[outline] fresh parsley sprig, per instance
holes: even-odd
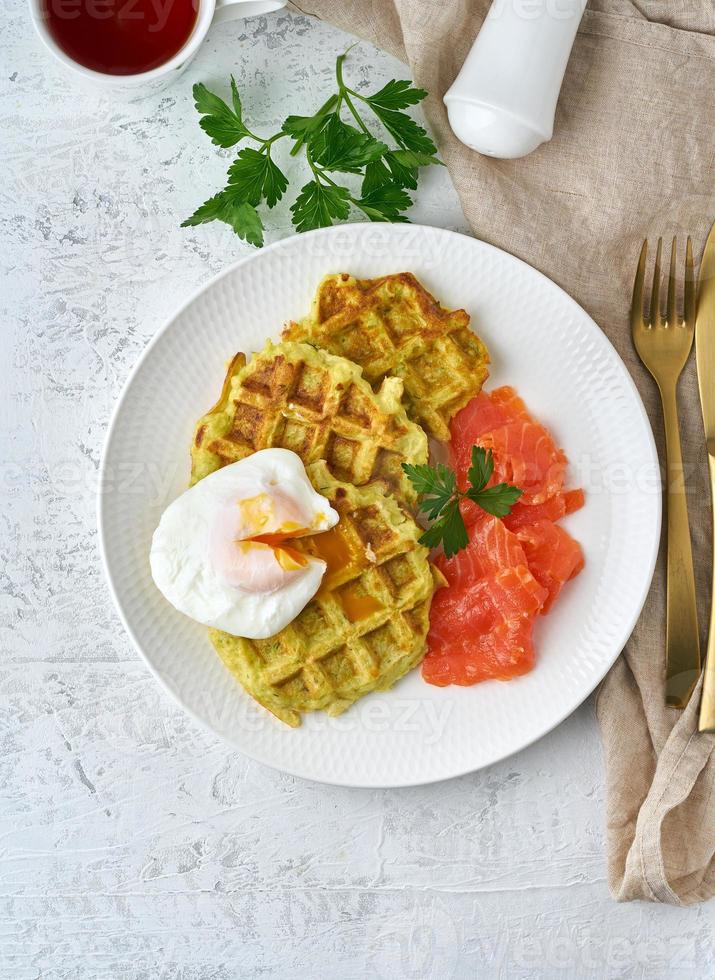
[[[263,221],[257,209],[262,203],[273,209],[288,189],[288,179],[272,157],[273,146],[284,138],[292,140],[291,156],[303,150],[312,175],[290,207],[294,226],[298,232],[327,226],[346,219],[354,208],[372,221],[406,222],[405,212],[413,202],[407,190],[416,190],[421,167],[440,164],[435,143],[404,110],[421,102],[428,93],[406,80],[392,80],[372,95],[364,95],[347,85],[342,74],[347,53],[338,56],[335,70],[337,90],[312,116],[289,115],[277,133],[265,138],[252,132],[245,124],[240,96],[232,76],[230,105],[199,82],[192,88],[196,109],[202,115],[199,124],[217,147],[229,148],[251,139],[258,147],[244,146],[229,168],[225,187],[205,202],[181,224],[183,228],[217,220],[228,223],[243,240],[260,247],[264,239]],[[370,131],[360,111],[369,111],[383,131],[384,140]],[[347,174],[360,179],[351,186],[335,176]]]
[[[455,473],[446,465],[439,463],[434,466],[406,464],[402,467],[420,498],[419,508],[432,523],[419,539],[421,543],[431,548],[441,545],[448,559],[469,544],[469,537],[460,509],[460,500],[469,499],[491,515],[501,518],[507,516],[523,491],[517,487],[504,483],[487,486],[493,474],[494,464],[492,451],[473,445],[471,463],[467,475],[470,486],[466,491],[459,491]]]

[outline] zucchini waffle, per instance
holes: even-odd
[[[375,487],[357,487],[334,479],[323,460],[307,468],[310,480],[340,514],[340,521],[330,532],[291,541],[296,548],[325,560],[328,567],[319,592],[290,625],[269,639],[249,640],[211,629],[211,641],[225,665],[255,700],[293,728],[301,725],[301,713],[321,709],[335,717],[368,692],[387,689],[422,660],[425,653],[432,593],[441,576],[428,562],[428,550],[417,542],[422,529],[394,501]]]
[[[247,364],[243,354],[237,354],[231,362],[218,403],[197,424],[192,445],[191,485],[217,469],[267,447],[293,450],[307,466],[323,458],[332,477],[355,486],[375,486],[395,495],[402,504],[413,506],[417,497],[402,470],[402,462],[423,463],[428,459],[427,436],[419,426],[408,419],[402,403],[403,381],[388,376],[375,393],[356,364],[306,344],[287,342],[276,345],[270,343]]]
[[[286,340],[308,342],[354,361],[362,367],[366,379],[375,387],[389,374],[403,379],[408,414],[438,440],[449,441],[449,423],[452,417],[479,392],[488,375],[489,356],[485,346],[469,326],[469,315],[463,310],[445,310],[411,273],[402,273],[369,280],[358,280],[345,273],[326,276],[320,284],[309,316],[302,321],[289,324],[283,335]]]

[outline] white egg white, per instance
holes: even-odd
[[[281,514],[287,501],[293,516],[300,513],[300,519],[290,522],[312,532],[324,531],[337,524],[338,516],[327,500],[314,490],[308,479],[302,462],[296,454],[284,449],[266,449],[214,472],[186,491],[166,509],[154,534],[150,556],[151,573],[157,586],[169,602],[181,612],[201,623],[238,636],[256,639],[271,637],[290,623],[317,592],[326,568],[324,561],[309,558],[304,566],[290,571],[280,571],[278,586],[261,592],[231,584],[216,562],[211,542],[222,529],[222,514],[240,513],[241,501],[276,499],[275,515],[269,505],[260,527],[250,527],[250,520],[245,521],[239,537],[246,539],[255,535],[282,532]],[[252,560],[253,544],[248,540],[242,549],[248,562]]]

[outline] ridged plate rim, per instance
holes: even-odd
[[[605,649],[559,707],[514,738],[499,737],[490,751],[452,766],[446,753],[443,765],[421,766],[418,753],[400,774],[377,758],[372,766],[358,770],[347,761],[342,765],[337,755],[354,755],[357,743],[343,743],[340,731],[316,738],[307,759],[284,758],[295,753],[285,741],[297,735],[269,718],[275,730],[263,744],[242,730],[239,735],[221,729],[177,691],[177,684],[158,667],[159,654],[140,639],[137,614],[130,608],[129,590],[116,571],[123,544],[108,532],[117,496],[107,476],[122,459],[122,430],[131,418],[132,400],[141,397],[142,378],[164,339],[181,328],[182,318],[198,303],[205,303],[224,281],[248,276],[257,263],[270,263],[277,252],[286,255],[335,254],[330,242],[343,242],[337,252],[342,255],[352,240],[359,259],[341,258],[339,266],[351,271],[356,263],[374,261],[359,250],[378,228],[384,242],[394,242],[389,255],[399,254],[408,236],[427,245],[443,242],[445,248],[473,254],[477,269],[480,263],[507,270],[521,285],[525,303],[530,290],[535,290],[573,320],[587,350],[594,351],[603,370],[608,370],[631,414],[628,423],[638,431],[637,450],[643,466],[658,473],[658,458],[648,418],[632,378],[610,341],[583,309],[556,284],[518,258],[477,239],[431,226],[354,224],[315,231],[281,240],[236,262],[196,289],[148,343],[127,379],[110,420],[100,466],[97,505],[100,555],[112,597],[127,634],[162,687],[202,726],[224,738],[249,757],[290,774],[330,784],[376,788],[419,785],[459,776],[495,763],[538,740],[571,714],[595,689],[617,657],[633,629],[647,597],[657,557],[661,518],[661,494],[641,492],[638,516],[642,526],[637,548],[638,581],[632,584],[630,601]],[[438,269],[428,284],[441,301]],[[508,698],[509,685],[499,684],[497,699]],[[412,265],[404,268],[419,275],[420,257],[413,258]],[[201,413],[187,405],[189,425]],[[247,696],[236,686],[235,697],[246,700]],[[339,271],[335,261],[323,271]],[[271,335],[277,337],[281,326],[278,322]],[[514,692],[524,679],[512,682]],[[301,316],[305,310],[297,308],[292,315]],[[184,454],[187,447],[179,446],[176,453]],[[218,391],[222,378],[217,376],[215,386]],[[484,689],[490,685],[457,691]],[[530,392],[521,390],[528,402]],[[380,697],[388,698],[399,688]],[[570,455],[574,446],[564,446]],[[471,735],[479,733],[478,723]]]

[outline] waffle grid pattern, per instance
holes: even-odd
[[[389,498],[332,481],[322,462],[309,470],[310,479],[331,501],[340,514],[340,522],[331,532],[291,542],[310,555],[328,559],[328,569],[321,590],[291,624],[270,639],[250,640],[211,630],[211,639],[221,659],[254,698],[293,728],[301,724],[301,712],[323,709],[333,717],[369,691],[386,689],[423,659],[434,580],[426,549],[416,544],[420,529]],[[331,553],[340,558],[333,569],[326,553],[325,539],[329,540]]]
[[[241,354],[231,363],[220,402],[197,424],[192,449],[192,484],[216,469],[265,448],[285,448],[297,453],[306,466],[325,458],[333,478],[359,486],[376,485],[411,506],[414,502],[414,491],[402,471],[402,462],[424,462],[427,458],[427,438],[417,425],[409,421],[401,404],[402,381],[386,377],[380,390],[375,394],[355,365],[304,344],[284,343],[276,347],[270,345],[247,364]]]
[[[432,436],[443,441],[449,440],[449,421],[481,388],[488,375],[489,356],[485,346],[469,326],[470,318],[464,310],[449,311],[442,308],[411,273],[403,273],[372,280],[358,280],[344,273],[326,277],[320,284],[310,317],[288,326],[284,334],[287,339],[313,342],[332,353],[352,360],[363,368],[366,379],[374,386],[389,374],[402,378],[405,388],[405,398],[410,416],[423,425]]]

